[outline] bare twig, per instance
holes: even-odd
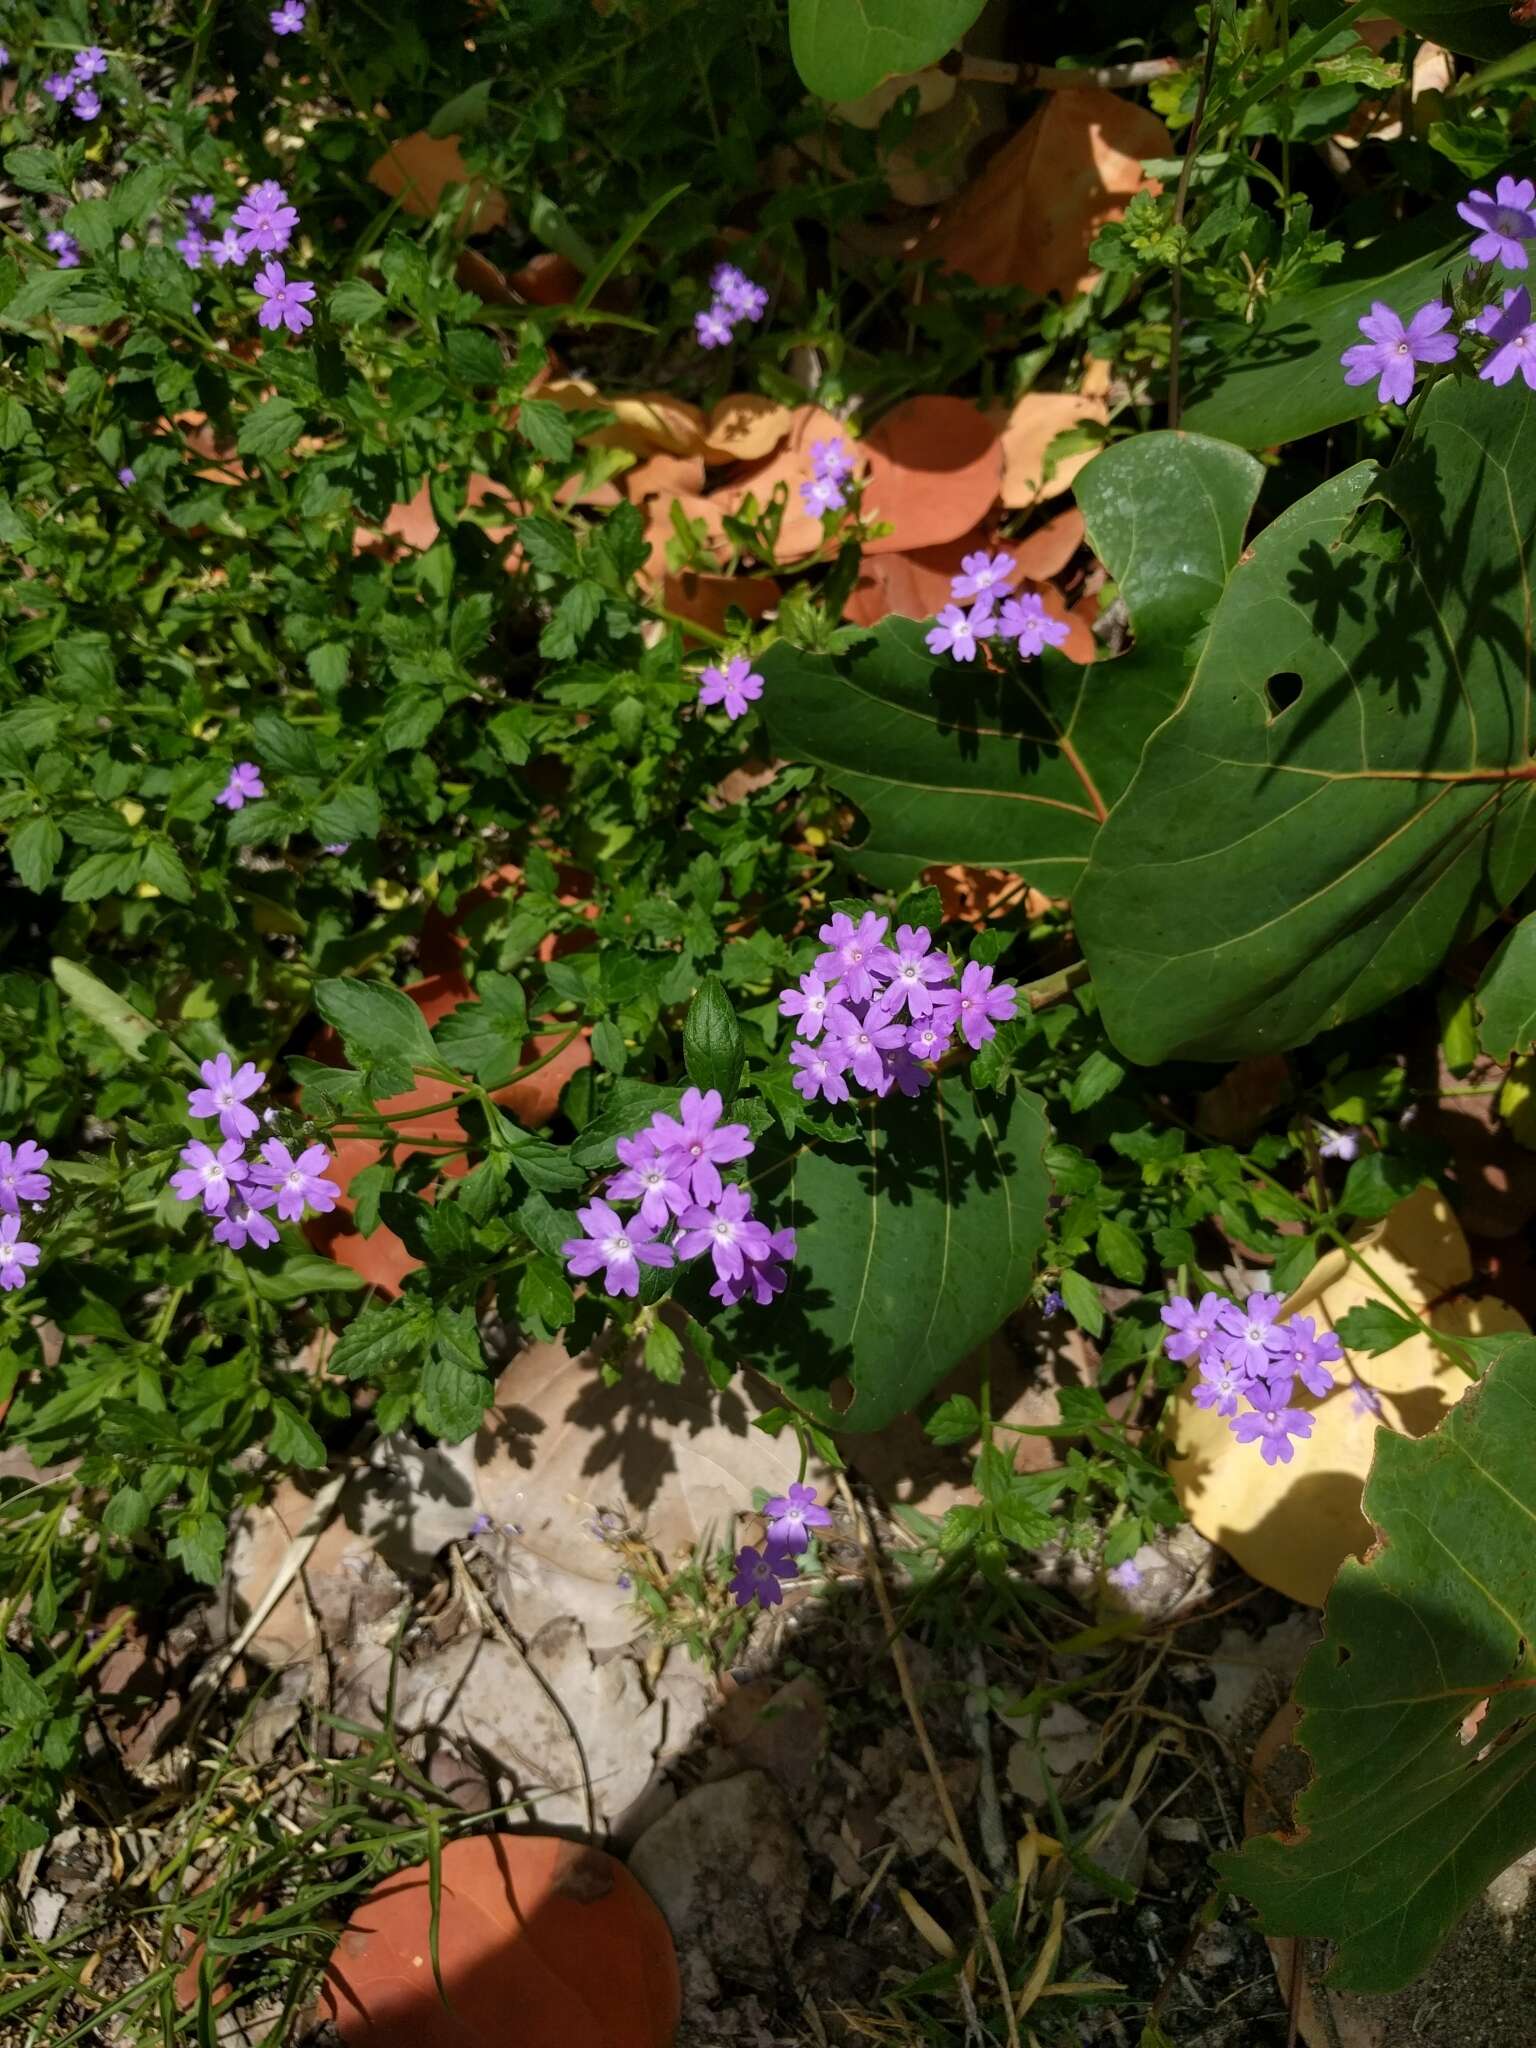
[[[978,1799],[982,1847],[992,1876],[1001,1885],[1008,1881],[1010,1858],[1002,1817],[991,1740],[991,1723],[985,1666],[980,1647],[973,1644],[969,1664],[970,1684],[965,1703],[965,1719],[979,1762]]]
[[[1182,59],[1170,56],[1096,67],[1055,67],[1031,63],[1017,64],[966,54],[962,54],[953,68],[954,75],[964,82],[993,83],[1029,90],[1134,89],[1183,70]]]
[[[955,1859],[969,1891],[976,1924],[999,1988],[1010,2048],[1020,2048],[1020,2037],[1009,1978],[989,1919],[983,1881],[965,1843],[958,1816],[935,1751],[909,1667],[872,1528],[855,1499],[842,1473],[836,1481],[864,1552],[869,1580],[876,1596],[900,1690],[956,1854]]]

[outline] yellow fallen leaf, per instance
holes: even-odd
[[[1313,1413],[1313,1435],[1295,1442],[1292,1462],[1265,1465],[1256,1445],[1239,1444],[1223,1418],[1195,1406],[1185,1386],[1172,1402],[1171,1424],[1178,1451],[1169,1472],[1184,1509],[1199,1532],[1228,1552],[1250,1576],[1305,1604],[1321,1606],[1344,1558],[1363,1554],[1375,1537],[1360,1502],[1382,1424],[1418,1437],[1434,1429],[1473,1382],[1428,1337],[1418,1333],[1380,1357],[1351,1354],[1352,1371],[1381,1399],[1379,1416],[1357,1399],[1349,1372],[1320,1403],[1298,1386],[1292,1403]],[[1473,1273],[1465,1236],[1441,1194],[1423,1187],[1360,1237],[1356,1247],[1385,1282],[1438,1330],[1463,1336],[1527,1330],[1523,1316],[1504,1302],[1457,1295]],[[1286,1304],[1284,1314],[1308,1314],[1320,1328],[1334,1327],[1350,1309],[1385,1300],[1383,1290],[1340,1250],[1326,1255]]]
[[[729,394],[716,403],[708,418],[703,453],[706,463],[757,460],[765,457],[782,443],[795,420],[791,408],[758,393]]]
[[[1003,456],[1002,503],[1010,509],[1027,508],[1065,493],[1079,472],[1099,452],[1097,445],[1055,459],[1047,476],[1047,451],[1057,436],[1081,426],[1108,422],[1108,400],[1097,379],[1084,378],[1084,388],[1076,393],[1027,392],[1009,412],[992,414],[999,428]]]
[[[616,397],[606,396],[587,380],[567,378],[552,380],[541,387],[539,397],[553,400],[569,413],[603,408],[616,414],[616,424],[597,429],[581,438],[586,444],[624,448],[643,456],[659,450],[679,456],[702,454],[706,438],[706,419],[700,407],[666,393],[656,392]]]

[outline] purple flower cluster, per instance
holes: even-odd
[[[1357,323],[1366,340],[1345,350],[1340,358],[1348,385],[1360,385],[1376,380],[1379,402],[1405,404],[1411,393],[1421,364],[1446,364],[1456,356],[1460,341],[1449,329],[1454,311],[1436,299],[1419,308],[1406,323],[1393,308],[1377,300]],[[1536,182],[1503,176],[1498,179],[1494,194],[1474,189],[1456,210],[1477,231],[1468,251],[1473,262],[1521,272],[1529,267],[1527,244],[1536,238]],[[1531,390],[1536,390],[1536,325],[1528,292],[1523,286],[1509,289],[1463,324],[1463,332],[1484,336],[1491,344],[1478,368],[1479,379],[1503,386],[1519,372]]]
[[[769,1499],[764,1506],[766,1532],[763,1547],[745,1546],[736,1555],[730,1589],[739,1607],[748,1607],[754,1600],[764,1609],[782,1603],[784,1584],[798,1577],[798,1559],[809,1549],[812,1530],[831,1526],[831,1513],[818,1503],[815,1488],[799,1483],[790,1486],[786,1495]]]
[[[21,1237],[21,1209],[23,1202],[35,1210],[43,1209],[51,1195],[51,1181],[42,1170],[49,1158],[47,1151],[29,1139],[14,1147],[8,1142],[0,1142],[0,1290],[11,1291],[24,1286],[27,1270],[37,1265],[40,1255],[39,1246]]]
[[[728,719],[733,721],[745,715],[751,703],[762,695],[763,677],[754,671],[748,655],[738,654],[729,658],[724,665],[710,664],[701,669],[698,701],[702,707],[722,706]]]
[[[576,1213],[586,1236],[566,1241],[561,1248],[572,1274],[586,1279],[601,1270],[607,1294],[637,1296],[641,1266],[665,1269],[708,1253],[717,1276],[710,1295],[731,1306],[750,1296],[764,1306],[785,1288],[796,1245],[793,1229],[772,1232],[752,1215],[751,1198],[741,1186],[723,1181],[718,1168],[744,1160],[755,1149],[747,1125],[720,1123],[723,1105],[719,1091],[690,1088],[683,1096],[677,1118],[658,1111],[645,1127],[615,1144],[622,1171],[610,1178],[604,1191],[611,1200],[596,1199]],[[637,1204],[634,1215],[622,1219],[611,1203]],[[675,1225],[675,1234],[669,1242],[661,1235]]]
[[[811,449],[813,479],[798,486],[805,511],[814,518],[845,510],[854,468],[854,456],[848,443],[839,436],[827,440],[814,442]]]
[[[102,100],[92,81],[106,73],[109,63],[103,50],[95,45],[80,49],[68,72],[55,73],[44,79],[44,91],[60,105],[68,103],[76,118],[86,122],[96,119],[102,110]]]
[[[1010,982],[993,986],[993,968],[969,961],[955,986],[955,966],[925,926],[902,925],[887,944],[889,918],[865,911],[857,921],[839,911],[818,932],[826,947],[797,986],[780,994],[779,1014],[795,1020],[795,1040],[788,1056],[796,1071],[791,1085],[809,1101],[842,1102],[849,1098],[849,1078],[883,1098],[893,1085],[912,1097],[931,1084],[932,1074],[922,1062],[936,1061],[950,1049],[957,1029],[973,1052],[996,1034],[996,1025],[1015,1016],[1018,992]]]
[[[951,579],[951,602],[941,610],[925,641],[933,654],[949,653],[955,661],[974,661],[982,641],[993,637],[1013,640],[1021,658],[1037,658],[1047,645],[1060,646],[1070,634],[1066,623],[1049,617],[1038,594],[1032,592],[1004,598],[1000,612],[993,610],[1001,594],[1007,590],[1017,564],[1008,554],[978,551],[962,557],[962,571]],[[972,605],[968,613],[963,607],[967,601]]]
[[[750,279],[735,265],[721,262],[712,273],[711,286],[714,296],[709,307],[695,316],[695,334],[700,347],[708,349],[724,346],[733,340],[736,327],[742,323],[753,324],[762,318],[767,306],[768,291]]]
[[[1296,1379],[1318,1400],[1332,1391],[1335,1378],[1329,1367],[1343,1358],[1339,1340],[1331,1330],[1317,1331],[1311,1318],[1298,1315],[1283,1323],[1277,1320],[1282,1297],[1252,1292],[1242,1305],[1207,1291],[1197,1304],[1177,1295],[1160,1313],[1169,1331],[1163,1346],[1171,1360],[1193,1360],[1200,1376],[1191,1396],[1196,1404],[1225,1418],[1239,1443],[1259,1442],[1265,1463],[1289,1462],[1294,1454],[1291,1439],[1305,1440],[1311,1436],[1312,1419],[1308,1411],[1290,1406]]]
[[[56,256],[59,270],[80,267],[81,259],[79,244],[74,237],[61,229],[54,229],[45,236],[45,246]]]
[[[199,1067],[203,1086],[187,1092],[188,1113],[197,1118],[217,1118],[221,1142],[216,1146],[197,1139],[181,1150],[182,1168],[171,1176],[170,1187],[182,1202],[200,1202],[204,1211],[217,1217],[212,1237],[238,1251],[249,1241],[261,1249],[277,1243],[279,1232],[265,1211],[274,1209],[283,1221],[300,1222],[307,1206],[322,1214],[332,1211],[340,1197],[341,1187],[324,1176],[332,1158],[321,1144],[307,1146],[296,1156],[277,1138],[265,1141],[256,1160],[246,1158],[245,1142],[257,1133],[262,1120],[248,1104],[264,1085],[267,1075],[248,1060],[236,1069],[228,1053],[222,1053]]]
[[[303,280],[289,278],[279,257],[288,249],[300,218],[282,186],[272,179],[251,186],[233,212],[230,222],[217,234],[212,233],[216,202],[213,194],[197,194],[188,202],[185,228],[174,244],[189,268],[200,269],[205,259],[218,269],[246,264],[259,257],[265,259],[253,282],[254,293],[264,302],[258,312],[258,325],[269,330],[284,328],[297,336],[314,322],[308,307],[317,294],[313,285]]]

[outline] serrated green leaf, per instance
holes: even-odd
[[[367,1285],[361,1274],[320,1253],[306,1250],[289,1252],[276,1259],[270,1267],[248,1257],[245,1262],[254,1290],[261,1298],[275,1302],[287,1302],[313,1293],[359,1291]]]
[[[303,416],[289,400],[280,395],[266,400],[247,416],[240,429],[237,442],[239,452],[272,461],[288,452],[303,431]]]
[[[1507,936],[1478,984],[1475,1001],[1478,1018],[1478,1042],[1483,1052],[1504,1066],[1536,1046],[1536,912],[1522,920]]]
[[[324,1469],[328,1457],[321,1438],[290,1402],[280,1398],[273,1403],[273,1427],[268,1440],[268,1449],[272,1458],[282,1465],[311,1470]]]
[[[1061,1272],[1057,1285],[1067,1311],[1074,1321],[1096,1339],[1102,1332],[1105,1324],[1105,1312],[1096,1288],[1078,1270],[1069,1268]]]
[[[18,876],[25,887],[36,894],[48,886],[63,849],[62,835],[51,817],[40,815],[28,819],[12,830],[8,843],[10,858]]]
[[[475,998],[460,1003],[434,1026],[433,1037],[444,1060],[493,1090],[506,1086],[518,1070],[527,1038],[527,1002],[521,984],[512,976],[486,971],[475,983]]]
[[[86,968],[71,960],[56,956],[50,963],[51,973],[65,999],[104,1030],[125,1051],[135,1058],[140,1054],[144,1041],[159,1028],[153,1020],[145,1017]]]
[[[375,287],[361,279],[349,279],[340,284],[330,293],[327,303],[332,319],[349,324],[361,324],[376,317],[386,310],[388,301]]]
[[[370,1309],[356,1319],[342,1333],[327,1362],[329,1368],[349,1378],[366,1378],[392,1363],[407,1363],[429,1336],[432,1326],[431,1307],[412,1296],[381,1309]]]
[[[1383,1303],[1369,1302],[1346,1312],[1335,1325],[1335,1331],[1346,1351],[1362,1351],[1373,1357],[1390,1351],[1416,1334],[1416,1325]]]
[[[386,984],[335,979],[317,982],[313,998],[320,1015],[340,1033],[349,1061],[358,1068],[387,1064],[416,1071],[442,1072],[444,1063],[418,1006],[400,991]]]
[[[731,1001],[718,977],[710,975],[701,984],[690,1005],[684,1023],[684,1056],[690,1080],[699,1090],[717,1090],[725,1105],[732,1103],[739,1085],[744,1061],[744,1043]]]
[[[536,454],[557,464],[569,461],[574,452],[575,440],[566,412],[555,401],[524,398],[518,407],[517,420],[518,431]]]

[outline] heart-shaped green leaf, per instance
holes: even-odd
[[[1261,473],[1258,464],[1232,446],[1193,435],[1144,435],[1105,451],[1077,479],[1077,493],[1092,544],[1119,585],[1137,637],[1134,649],[1118,659],[1083,667],[1050,650],[1018,678],[928,654],[921,622],[889,618],[841,657],[808,655],[781,642],[762,657],[763,707],[780,752],[818,764],[868,819],[868,835],[850,855],[853,866],[881,886],[902,887],[932,862],[1013,868],[1053,895],[1071,893],[1100,824],[1131,779],[1145,738],[1176,704],[1187,674],[1186,652],[1235,564]]]
[[[822,98],[838,102],[861,98],[888,77],[923,69],[944,56],[981,12],[985,0],[789,0],[790,47],[795,66],[806,86]]]
[[[1367,1562],[1345,1561],[1328,1599],[1325,1636],[1298,1678],[1299,1739],[1312,1758],[1315,1778],[1296,1806],[1297,1833],[1259,1836],[1218,1862],[1229,1882],[1258,1907],[1267,1934],[1326,1936],[1338,1945],[1328,1982],[1350,1991],[1394,1990],[1417,1976],[1482,1887],[1536,1842],[1536,1722],[1531,1713],[1536,1635],[1536,1462],[1531,1453],[1531,1419],[1536,1410],[1536,1340],[1515,1339],[1434,1433],[1419,1440],[1380,1429],[1363,1505],[1383,1537]]]
[[[1177,710],[1148,741],[1139,771],[1099,837],[1075,904],[1079,931],[1113,1042],[1133,1059],[1230,1058],[1295,1045],[1404,991],[1511,900],[1536,867],[1536,813],[1533,809],[1530,552],[1536,520],[1536,416],[1487,382],[1446,379],[1427,394],[1416,430],[1384,476],[1360,464],[1290,508],[1245,552],[1216,611]],[[1346,540],[1357,509],[1373,489],[1406,545],[1398,559]]]
[[[1043,1157],[1049,1135],[1042,1104],[1031,1094],[996,1099],[996,1110],[985,1109],[957,1077],[948,1077],[911,1102],[895,1093],[864,1111],[862,1146],[761,1142],[754,1156],[751,1185],[756,1213],[776,1229],[794,1227],[798,1241],[787,1290],[767,1308],[749,1302],[715,1320],[714,1326],[739,1356],[785,1388],[798,1404],[826,1425],[857,1431],[875,1429],[913,1409],[953,1366],[998,1327],[1029,1292],[1050,1183]],[[699,1284],[700,1313],[714,1308]]]

